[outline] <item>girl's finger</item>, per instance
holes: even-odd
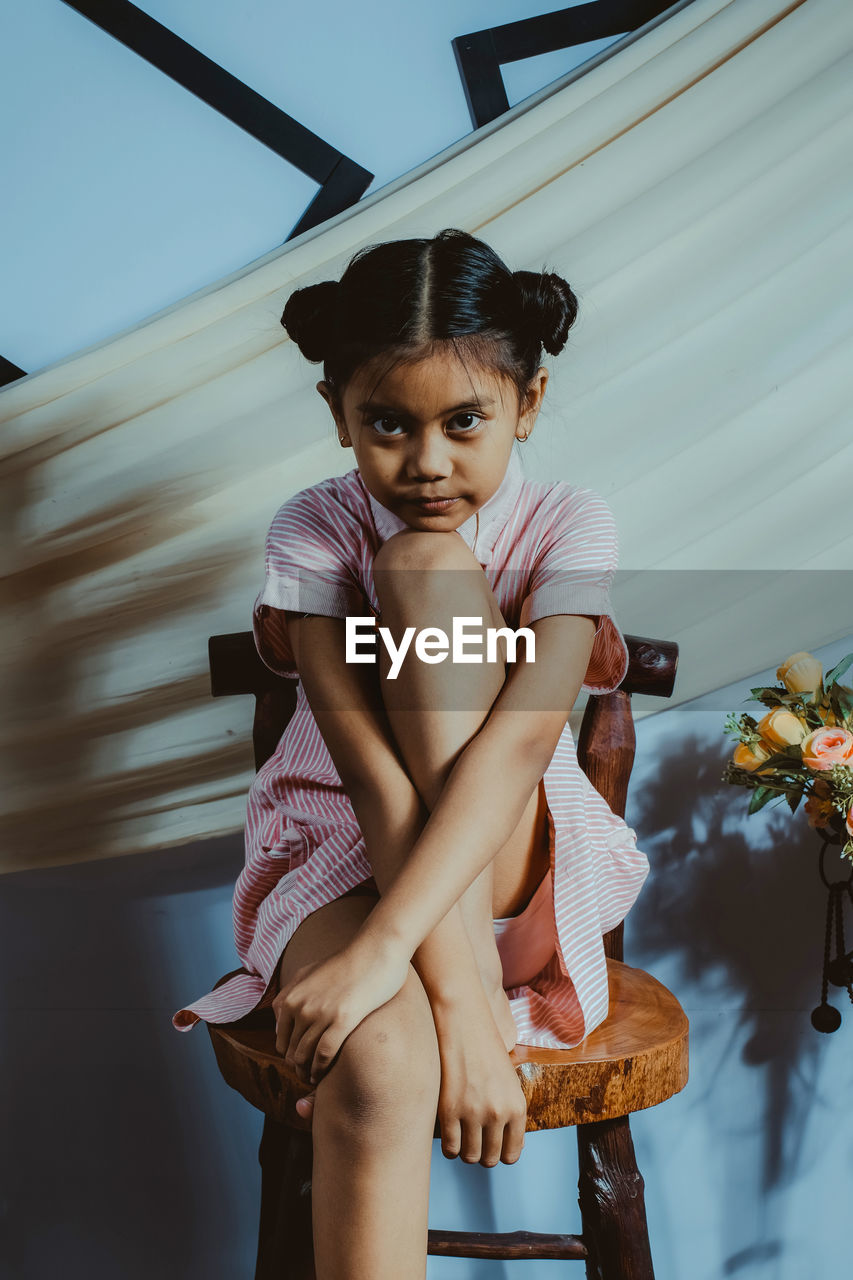
[[[442,1154],[450,1160],[459,1156],[461,1145],[461,1126],[458,1117],[454,1116],[446,1120],[442,1120],[440,1124],[441,1144]]]
[[[483,1126],[480,1163],[487,1167],[495,1167],[500,1159],[504,1136],[504,1125],[499,1122]]]
[[[310,1078],[312,1083],[318,1082],[331,1066],[350,1029],[344,1029],[338,1022],[332,1022],[329,1026],[322,1030],[313,1053]]]
[[[295,1106],[297,1113],[304,1119],[310,1122],[313,1118],[314,1106],[316,1093],[312,1092],[304,1097],[297,1099]]]
[[[292,1058],[292,1066],[299,1078],[306,1082],[313,1080],[312,1071],[312,1065],[318,1040],[324,1029],[324,1024],[315,1023],[306,1027],[297,1044],[294,1036],[291,1041],[295,1045]]]
[[[504,1132],[503,1145],[500,1158],[505,1163],[515,1163],[519,1158],[523,1148],[526,1130],[526,1113],[520,1117],[514,1119],[507,1124]]]
[[[284,1007],[276,1016],[276,1039],[275,1044],[276,1052],[283,1056],[287,1053],[293,1030],[293,1017]]]
[[[479,1163],[482,1152],[482,1126],[475,1121],[465,1121],[462,1126],[462,1132],[460,1157],[464,1163]]]
[[[308,1022],[297,1015],[293,1021],[291,1029],[290,1039],[285,1057],[286,1064],[301,1078],[308,1079],[308,1069],[313,1053],[313,1047],[320,1030],[315,1023]]]

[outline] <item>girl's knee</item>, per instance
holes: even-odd
[[[328,1107],[334,1107],[338,1118],[347,1128],[367,1126],[375,1130],[384,1124],[398,1124],[401,1116],[425,1109],[436,1113],[440,1077],[440,1063],[434,1024],[428,1000],[413,969],[410,980],[396,997],[366,1017],[346,1039],[333,1065],[318,1086],[318,1100],[328,1115]],[[412,977],[419,990],[410,990]]]
[[[374,570],[396,569],[468,568],[478,570],[480,566],[463,538],[453,536],[454,531],[438,531],[407,529],[398,531],[382,544],[374,558]]]

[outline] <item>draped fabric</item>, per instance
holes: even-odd
[[[353,467],[353,454],[339,448],[325,404],[313,389],[320,374],[287,340],[277,320],[290,290],[338,274],[361,245],[457,226],[485,238],[513,268],[553,269],[568,277],[580,299],[580,318],[553,369],[544,407],[524,454],[530,478],[562,477],[605,495],[616,517],[622,553],[612,598],[625,633],[675,639],[682,653],[674,697],[665,704],[635,696],[638,719],[849,633],[853,531],[850,412],[853,303],[846,266],[852,258],[853,10],[845,0],[693,0],[584,72],[572,76],[320,227],[118,337],[11,385],[0,396],[3,518],[6,524],[2,661],[4,680],[2,849],[4,870],[166,847],[240,828],[252,773],[248,701],[209,699],[205,643],[210,634],[248,629],[263,574],[263,536],[278,505],[300,489]]]

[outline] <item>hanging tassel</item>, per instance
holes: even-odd
[[[828,1003],[828,987],[830,982],[837,987],[845,987],[853,1004],[853,952],[845,953],[844,926],[843,915],[845,897],[849,897],[853,904],[853,868],[846,881],[831,882],[827,877],[824,864],[825,854],[830,842],[825,840],[819,855],[819,874],[828,891],[821,998],[821,1003],[811,1014],[812,1025],[818,1032],[831,1033],[837,1030],[841,1023],[841,1012]],[[833,944],[833,929],[835,933],[835,956],[830,960]]]

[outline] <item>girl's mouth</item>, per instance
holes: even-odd
[[[452,498],[436,499],[432,500],[412,499],[410,500],[412,504],[426,513],[433,512],[442,512],[450,508],[459,499],[453,496]]]

